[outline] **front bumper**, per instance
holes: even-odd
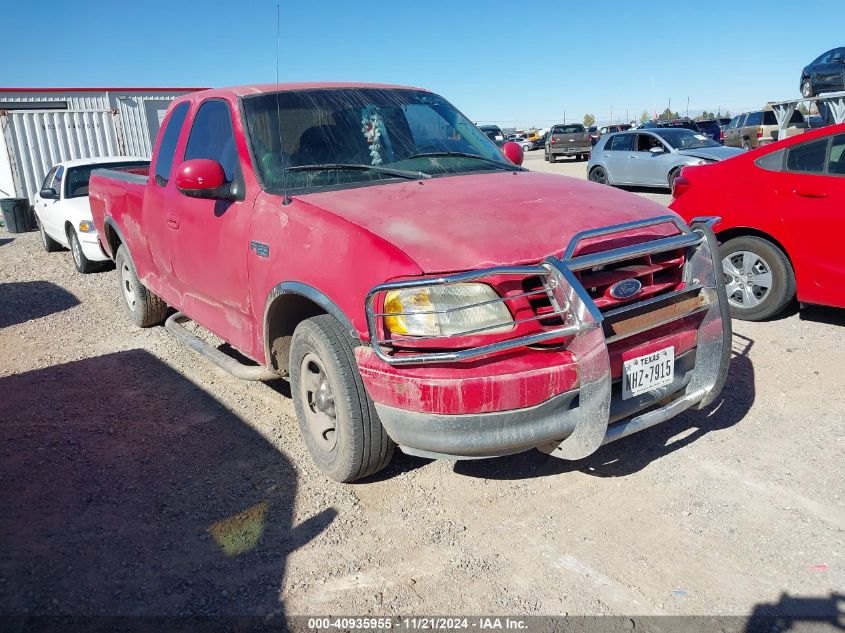
[[[592,145],[586,145],[584,146],[570,146],[554,147],[550,150],[552,154],[561,155],[571,155],[586,154],[590,153],[592,149]]]
[[[85,233],[81,232],[77,232],[79,239],[81,248],[86,258],[91,261],[105,261],[109,258],[104,252],[100,244],[99,238],[96,232]]]
[[[574,321],[565,328],[575,333],[565,350],[577,364],[577,379],[571,389],[554,391],[544,401],[519,408],[450,415],[427,405],[423,411],[399,406],[377,393],[372,372],[362,365],[362,376],[386,431],[405,452],[424,456],[472,459],[514,453],[536,447],[558,457],[577,460],[593,453],[599,446],[668,420],[692,406],[703,407],[713,402],[724,385],[729,363],[731,330],[723,278],[719,271],[717,242],[707,222],[693,223],[693,229],[684,228],[681,235],[631,247],[572,258],[577,240],[604,235],[644,223],[634,223],[576,235],[562,259],[550,258],[543,264],[551,277],[548,286],[559,305],[566,306]],[[571,271],[590,267],[610,258],[618,262],[631,248],[668,247],[679,242],[686,244],[685,289],[602,314]],[[689,323],[694,319],[695,345],[676,350],[676,371],[674,383],[637,397],[623,401],[620,380],[613,378],[611,347],[620,340],[638,336],[648,346],[651,335],[680,320]],[[481,348],[439,357],[437,363],[476,358],[501,352],[503,348]],[[403,362],[387,355],[378,342],[377,331],[370,320],[374,352],[381,361],[402,366]],[[419,390],[411,393],[411,399],[423,397]],[[372,304],[368,302],[368,313],[373,316]],[[413,389],[413,381],[404,388]]]

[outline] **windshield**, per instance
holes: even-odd
[[[246,123],[253,153],[263,182],[272,190],[322,187],[381,181],[398,177],[389,170],[400,170],[435,175],[516,169],[489,138],[442,97],[425,91],[373,88],[340,88],[297,91],[283,91],[245,98],[243,102]]]
[[[665,129],[653,130],[653,132],[659,136],[670,145],[673,149],[690,149],[710,147],[721,147],[720,144],[703,135],[684,128],[674,128],[672,129]]]
[[[84,197],[89,195],[89,182],[92,171],[96,169],[116,169],[138,167],[149,168],[149,161],[122,161],[124,162],[102,163],[69,168],[64,182],[66,198]]]

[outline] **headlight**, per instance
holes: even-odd
[[[93,221],[84,220],[79,223],[79,231],[85,233],[92,233],[97,232]]]
[[[392,290],[385,294],[385,325],[391,333],[412,336],[454,336],[486,327],[483,333],[494,333],[510,330],[514,324],[511,314],[492,287],[479,283],[459,283],[450,285]]]

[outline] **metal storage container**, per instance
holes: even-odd
[[[25,197],[32,200],[49,169],[57,162],[81,158],[128,155],[149,157],[164,114],[170,101],[179,96],[199,89],[191,88],[102,88],[20,89],[0,88],[0,197]]]

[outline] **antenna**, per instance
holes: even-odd
[[[285,163],[285,155],[283,146],[282,135],[280,111],[279,78],[280,38],[280,4],[276,3],[277,15],[276,59],[276,67],[275,71],[276,87],[277,125],[279,137],[279,151],[282,163],[282,182],[283,196],[282,205],[287,206],[292,202],[287,193],[287,169]]]

